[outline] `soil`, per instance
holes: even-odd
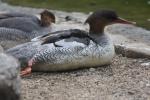
[[[39,73],[35,72],[33,73],[29,76],[22,79],[22,99],[25,100],[150,100],[150,65],[148,65],[148,62],[150,62],[150,60],[146,59],[132,59],[120,56],[116,56],[113,60],[111,65],[95,68],[86,69],[82,69],[74,71],[67,72],[47,73]]]

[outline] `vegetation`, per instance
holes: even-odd
[[[99,9],[111,9],[116,10],[119,14],[121,16],[130,20],[135,21],[136,21],[138,25],[144,27],[148,29],[150,29],[150,21],[148,21],[148,19],[150,20],[150,0],[7,0],[7,2],[14,5],[25,6],[36,7],[40,7],[44,8],[60,10],[69,11],[75,11],[88,12],[93,11]]]

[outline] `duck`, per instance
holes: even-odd
[[[31,73],[31,70],[34,71],[50,72],[53,71],[64,71],[77,69],[84,68],[97,67],[106,65],[111,64],[111,62],[115,54],[114,46],[108,34],[104,32],[105,25],[106,26],[115,23],[132,24],[134,23],[123,19],[119,17],[115,11],[111,10],[99,10],[94,12],[86,19],[85,23],[89,24],[89,32],[82,30],[76,29],[72,29],[53,32],[39,37],[38,41],[34,41],[23,44],[7,50],[7,53],[15,57],[22,63],[26,66],[22,67],[21,74],[21,76],[23,76]]]
[[[45,9],[42,13],[41,11],[41,21],[36,17],[32,15],[25,14],[19,13],[11,13],[1,14],[0,17],[0,43],[5,50],[6,50],[15,46],[23,43],[28,42],[33,38],[38,36],[41,35],[49,33],[51,30],[50,26],[49,28],[48,26],[55,22],[55,16],[50,12],[46,10]]]
[[[55,23],[55,15],[51,12],[47,10],[45,10],[40,13],[41,18],[39,19],[35,16],[33,15],[16,12],[17,13],[6,13],[0,14],[0,27],[12,28],[20,30],[26,32],[30,33],[34,31],[39,31],[40,33],[45,31],[46,30],[50,32],[51,28],[50,27],[52,23]]]

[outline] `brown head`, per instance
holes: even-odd
[[[98,33],[102,33],[104,32],[104,28],[107,24],[108,25],[115,23],[131,24],[136,24],[132,22],[130,22],[119,17],[117,16],[119,15],[115,14],[117,13],[111,10],[101,10],[99,11],[92,12],[94,13],[90,15],[85,22],[86,23],[88,23],[90,27],[90,32],[97,34]]]
[[[45,26],[44,27],[46,26],[50,26],[52,22],[55,23],[55,15],[51,12],[47,10],[44,10],[44,11],[40,13],[41,17],[41,26]]]

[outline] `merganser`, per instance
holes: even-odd
[[[118,16],[114,11],[108,10],[99,10],[101,11],[96,11],[88,17],[85,23],[88,23],[90,27],[89,33],[82,30],[76,29],[74,29],[59,31],[45,35],[41,36],[41,38],[37,41],[26,43],[10,49],[6,52],[8,53],[19,59],[20,62],[21,60],[21,63],[27,63],[28,61],[27,67],[22,70],[21,75],[25,75],[30,73],[31,71],[31,66],[33,71],[58,71],[71,70],[81,68],[96,67],[104,65],[110,64],[115,54],[114,47],[112,42],[108,36],[108,35],[104,33],[104,28],[105,26],[110,24],[115,23],[134,24],[133,23],[120,18]]]
[[[44,11],[40,13],[41,17],[41,20],[39,20],[36,16],[32,15],[25,14],[19,13],[6,13],[0,14],[0,27],[12,28],[21,30],[22,31],[32,33],[30,32],[36,31],[40,31],[41,33],[42,29],[44,32],[45,28],[49,28],[50,30],[50,27],[49,27],[53,21],[54,24],[55,22],[55,18],[54,14],[48,11],[49,10],[44,10]]]
[[[15,46],[22,43],[29,42],[31,39],[40,35],[46,34],[50,32],[51,30],[51,28],[47,26],[51,25],[52,22],[55,22],[55,16],[50,12],[46,10],[44,10],[41,14],[41,21],[36,17],[32,15],[25,14],[19,13],[9,13],[1,14],[0,17],[0,26],[4,26],[2,27],[0,27],[0,44],[4,47],[2,48],[7,49]]]

